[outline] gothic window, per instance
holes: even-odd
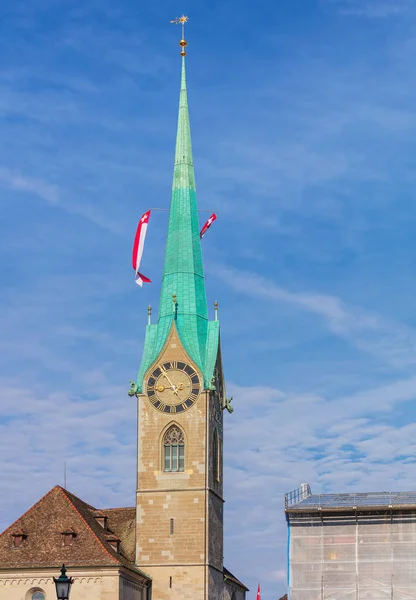
[[[223,442],[221,437],[219,437],[218,440],[218,481],[221,481],[222,476],[223,452]]]
[[[172,425],[167,431],[164,436],[163,443],[164,458],[163,469],[166,472],[184,472],[184,436],[182,431],[177,425]]]
[[[220,469],[221,463],[221,442],[219,438],[217,429],[215,429],[213,436],[213,468],[214,480],[219,482],[221,475]]]
[[[45,600],[45,596],[43,592],[37,591],[32,595],[31,600]]]

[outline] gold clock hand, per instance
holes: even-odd
[[[166,372],[163,372],[163,373],[165,377],[169,383],[172,389],[174,388],[174,386],[170,380]]]

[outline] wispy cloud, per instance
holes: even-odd
[[[16,517],[24,505],[28,506],[55,484],[63,482],[63,467],[66,460],[68,467],[68,487],[83,498],[87,497],[96,504],[101,504],[105,495],[107,503],[117,506],[133,504],[133,491],[127,482],[134,478],[135,462],[135,432],[134,422],[131,418],[132,405],[128,400],[117,402],[116,398],[127,397],[124,390],[110,386],[105,390],[105,373],[93,373],[89,379],[87,372],[82,395],[71,394],[59,389],[47,392],[19,387],[6,380],[1,380],[2,410],[0,421],[0,432],[2,443],[2,457],[1,466],[2,476],[7,478],[7,486],[13,493],[2,504],[0,515],[0,530],[5,527],[10,518]],[[19,496],[17,486],[27,469],[37,473],[36,482],[25,493],[18,504],[17,512],[13,505]],[[8,440],[13,431],[17,446],[26,448],[25,457],[20,456],[18,463]],[[116,463],[123,464],[123,474],[117,482],[113,471]],[[72,434],[62,437],[62,422]],[[103,484],[103,474],[111,474],[110,478],[104,477],[109,486]],[[120,436],[120,425],[125,431],[125,435]]]
[[[413,2],[377,0],[317,2],[289,3],[282,13],[280,3],[259,3],[259,10],[248,18],[248,4],[229,1],[221,3],[195,3],[192,49],[187,63],[199,207],[218,210],[220,219],[204,241],[209,298],[220,296],[224,365],[237,410],[225,418],[226,565],[253,588],[260,578],[265,599],[283,596],[286,537],[282,495],[305,479],[318,491],[414,488],[415,327],[413,302],[416,292],[414,269],[415,92]],[[133,504],[136,454],[135,409],[125,390],[139,365],[148,304],[157,307],[167,221],[165,212],[154,215],[144,255],[155,283],[140,291],[131,280],[129,256],[137,218],[147,206],[169,206],[180,69],[176,33],[166,22],[167,0],[138,7],[113,0],[96,0],[81,6],[74,0],[18,0],[0,35],[0,110],[1,114],[0,185],[9,203],[0,220],[1,256],[0,341],[2,353],[0,439],[2,460],[0,521],[6,525],[53,485],[63,481],[63,462],[67,459],[69,488],[97,506]],[[217,18],[218,43],[213,47],[207,26],[214,13],[238,14],[238,24]],[[72,428],[65,440],[58,435],[63,421]],[[22,480],[29,482],[22,495]]]
[[[255,553],[267,549],[278,555],[275,564],[285,564],[286,528],[283,512],[283,495],[304,481],[310,482],[315,493],[332,491],[383,490],[399,491],[413,488],[416,424],[397,426],[391,424],[394,414],[406,403],[413,403],[416,397],[416,378],[406,380],[398,380],[390,385],[372,388],[353,395],[331,399],[316,395],[301,395],[287,394],[278,389],[260,387],[246,388],[231,385],[229,390],[235,397],[235,413],[226,416],[227,463],[226,474],[226,516],[231,538],[226,548],[237,548],[238,561],[246,568],[255,560]],[[268,581],[274,581],[282,577],[284,572],[264,564],[261,568],[261,577]],[[251,547],[240,553],[238,549],[248,531],[254,532]],[[240,517],[229,507],[238,502],[244,515],[246,531],[241,533]]]
[[[326,3],[335,6],[343,14],[347,15],[381,19],[390,17],[408,12],[416,8],[416,3],[412,0],[326,0]]]
[[[41,179],[29,177],[13,172],[6,167],[0,167],[0,184],[10,189],[35,195],[45,200],[51,204],[56,204],[59,199],[59,190],[58,186],[50,183]]]
[[[308,292],[293,292],[275,285],[271,279],[254,273],[236,270],[228,267],[220,266],[211,272],[221,278],[223,282],[244,295],[260,298],[272,302],[284,302],[324,318],[330,329],[335,334],[345,338],[362,350],[375,355],[394,366],[400,367],[416,364],[416,333],[411,329],[390,321],[380,315],[366,311],[356,307],[350,307],[340,299],[333,296]]]

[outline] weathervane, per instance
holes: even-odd
[[[187,46],[187,42],[184,38],[184,28],[185,24],[189,19],[189,17],[183,15],[180,17],[178,17],[173,20],[170,21],[170,23],[175,24],[181,24],[182,28],[182,38],[179,43],[181,47],[181,56],[185,56],[186,54],[185,47]]]

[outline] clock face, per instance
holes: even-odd
[[[163,363],[156,367],[150,375],[147,384],[147,394],[150,401],[156,409],[162,412],[171,414],[180,413],[192,407],[198,398],[201,386],[199,377],[195,370],[189,365],[184,362],[179,362],[172,361]]]

